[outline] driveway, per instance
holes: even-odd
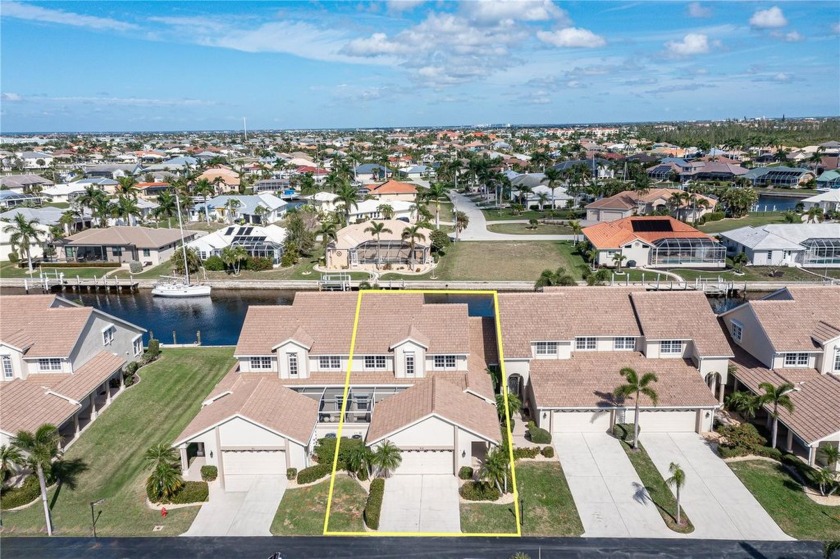
[[[384,532],[456,533],[460,533],[460,509],[457,478],[451,475],[395,475],[386,480],[381,511],[379,531]]]
[[[191,526],[184,536],[271,536],[270,527],[286,489],[287,481],[284,476],[237,476],[239,479],[231,491],[223,491],[218,483],[211,483],[209,501],[203,505]]]
[[[544,241],[573,240],[574,235],[524,235],[493,233],[487,230],[487,221],[481,209],[469,198],[451,189],[449,196],[454,205],[454,210],[465,212],[469,220],[468,226],[457,235],[460,241]]]
[[[668,471],[671,462],[678,463],[686,473],[686,483],[681,492],[681,505],[695,526],[691,537],[710,539],[760,540],[790,540],[726,464],[699,435],[692,433],[642,433],[641,441],[655,465],[666,480],[671,475]]]
[[[676,537],[675,533],[668,529],[646,491],[618,440],[604,433],[558,434],[554,439],[554,446],[562,466],[584,528],[584,537],[619,537],[664,538]]]

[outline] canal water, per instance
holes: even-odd
[[[802,198],[794,197],[773,196],[771,195],[760,194],[756,205],[753,211],[761,212],[776,211],[781,212],[795,209],[796,205],[801,202]]]

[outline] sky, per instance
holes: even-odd
[[[621,122],[797,116],[837,116],[840,111],[840,2],[634,2],[525,0],[284,2],[206,1],[163,2],[75,1],[30,2],[1,0],[0,15],[0,132],[79,131],[241,130],[246,117],[248,130],[275,129]]]

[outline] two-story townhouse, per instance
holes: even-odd
[[[806,287],[798,286],[784,288],[762,299],[752,300],[720,315],[721,323],[731,341],[735,356],[732,388],[737,391],[744,387],[757,394],[763,394],[762,382],[777,386],[787,382],[795,385],[789,396],[794,405],[793,413],[781,408],[779,414],[781,447],[799,455],[811,465],[824,463],[820,446],[840,446],[840,287]]]
[[[608,431],[614,423],[633,422],[635,404],[632,398],[620,400],[613,396],[614,389],[625,381],[619,373],[622,368],[631,367],[639,373],[654,372],[659,377],[654,387],[659,396],[658,406],[646,398],[641,401],[640,424],[646,432],[701,432],[711,430],[714,410],[720,405],[714,391],[721,397],[731,351],[703,294],[693,292],[651,293],[624,288],[585,290],[577,288],[550,288],[540,294],[499,294],[499,301],[506,379],[510,391],[521,395],[529,414],[540,426],[554,433]]]
[[[0,444],[5,444],[21,430],[33,431],[46,422],[58,426],[64,448],[124,389],[122,369],[127,362],[137,359],[142,353],[144,329],[90,307],[80,307],[63,298],[51,295],[28,295],[24,296],[3,296],[0,300],[1,312],[0,321]]]
[[[357,295],[348,293],[298,293],[290,306],[250,306],[235,353],[238,363],[208,398],[196,418],[175,441],[182,454],[182,467],[188,476],[203,464],[217,465],[226,488],[235,487],[251,474],[282,475],[288,469],[310,466],[310,454],[318,438],[335,437],[343,416],[342,436],[363,439],[372,448],[389,440],[402,450],[402,462],[396,474],[427,473],[452,474],[482,458],[490,446],[500,444],[500,430],[493,389],[486,365],[497,361],[492,319],[469,316],[466,304],[425,304],[422,295],[365,293],[357,311]],[[349,389],[344,390],[349,369]],[[203,457],[190,463],[191,456]]]

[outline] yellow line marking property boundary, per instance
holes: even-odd
[[[323,536],[362,536],[385,537],[389,536],[416,537],[521,537],[521,515],[513,449],[513,442],[508,403],[508,395],[499,309],[498,291],[492,290],[409,290],[392,291],[372,290],[359,291],[357,299],[347,367],[341,412],[336,438],[336,447],[333,460],[323,532]],[[508,447],[511,475],[516,532],[501,533],[397,532],[335,532],[328,530],[341,441],[348,399],[353,360],[361,309],[362,298],[367,293],[386,294],[396,296],[403,294],[414,294],[465,295],[469,296],[478,295],[492,296],[502,392],[505,406],[505,425],[509,443]]]

